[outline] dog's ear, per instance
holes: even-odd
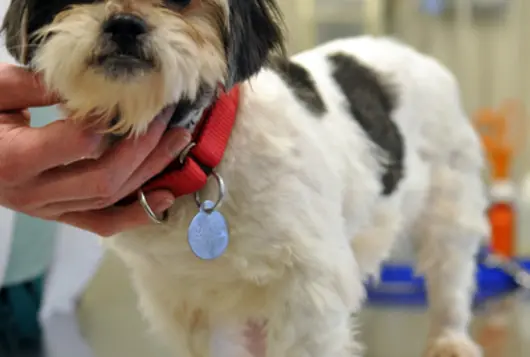
[[[257,72],[267,61],[271,53],[276,51],[284,55],[284,40],[282,31],[283,23],[281,14],[275,0],[228,0],[230,14],[229,12],[230,32],[227,45],[228,63],[228,80],[227,87],[231,87],[236,83],[247,79]]]
[[[4,34],[6,47],[11,55],[22,64],[28,64],[29,57],[28,54],[29,41],[28,36],[28,25],[29,13],[28,0],[12,0],[4,18],[1,30]]]

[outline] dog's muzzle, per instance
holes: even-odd
[[[145,50],[145,40],[149,33],[149,26],[143,19],[135,15],[129,14],[116,14],[107,19],[102,27],[102,41],[101,50],[94,62],[95,65],[101,67],[109,74],[113,76],[128,75],[134,74],[138,70],[146,70],[152,68],[154,65],[152,58],[149,58]]]
[[[126,54],[132,51],[136,51],[140,36],[145,35],[148,31],[148,25],[143,19],[135,15],[127,14],[118,14],[110,17],[103,25],[103,33],[109,35],[110,39],[117,47],[119,52]]]

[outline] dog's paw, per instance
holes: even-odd
[[[425,357],[481,357],[483,356],[481,348],[469,337],[466,335],[458,334],[446,334],[435,339],[430,343],[424,356]]]

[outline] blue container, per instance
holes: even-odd
[[[405,265],[389,265],[384,266],[379,284],[367,284],[368,300],[368,304],[379,305],[390,305],[423,306],[427,305],[427,297],[424,278],[415,276],[412,267]],[[499,298],[512,293],[520,288],[513,278],[498,268],[491,268],[479,263],[477,271],[477,290],[474,299],[475,307],[491,299]],[[519,262],[525,269],[530,270],[530,261],[521,259]]]

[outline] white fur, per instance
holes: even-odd
[[[434,60],[392,40],[361,37],[334,41],[294,57],[310,70],[328,108],[325,118],[316,118],[296,101],[289,89],[273,71],[265,69],[242,87],[240,109],[229,145],[218,171],[227,183],[228,195],[221,209],[230,227],[230,244],[227,253],[215,261],[203,261],[195,257],[188,246],[186,236],[188,224],[198,210],[192,197],[180,197],[171,211],[170,223],[163,226],[154,225],[107,240],[130,267],[141,303],[141,309],[155,329],[166,335],[179,357],[247,357],[242,330],[250,319],[267,320],[267,357],[349,357],[362,355],[360,344],[353,339],[351,314],[359,311],[365,296],[363,280],[367,274],[376,274],[381,261],[387,257],[395,240],[401,236],[413,238],[418,254],[420,272],[426,275],[430,296],[431,334],[426,357],[477,357],[481,354],[467,334],[474,269],[473,257],[482,239],[488,235],[488,224],[484,212],[486,204],[481,176],[483,162],[479,141],[461,107],[457,84],[451,74]],[[405,176],[391,197],[381,197],[380,169],[372,143],[346,110],[341,92],[331,78],[325,55],[338,50],[349,53],[396,85],[400,101],[393,118],[400,129],[406,144]],[[202,194],[203,198],[215,195],[216,187],[213,181]],[[218,336],[223,336],[224,348],[209,348]]]

